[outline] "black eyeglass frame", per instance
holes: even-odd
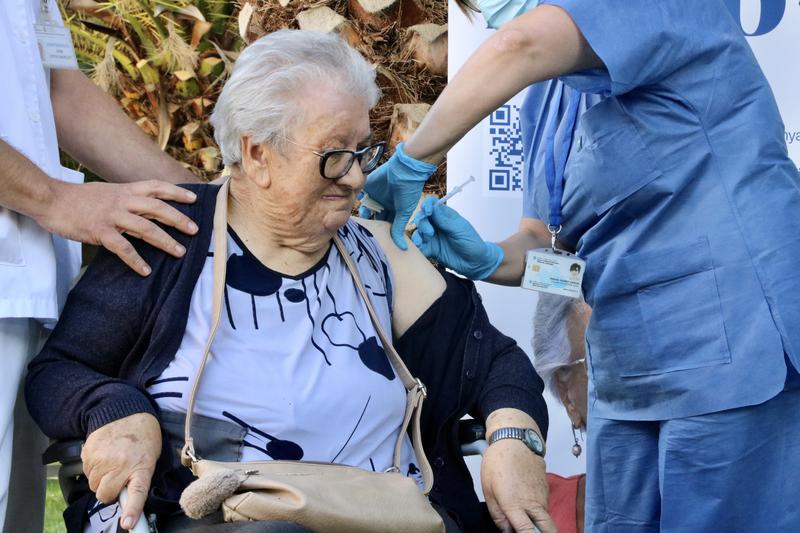
[[[375,169],[386,151],[387,145],[385,141],[374,143],[359,150],[337,149],[333,149],[320,152],[310,147],[302,145],[286,137],[282,137],[293,145],[309,150],[320,158],[319,171],[322,178],[330,180],[336,180],[345,176],[351,169],[355,161],[358,160],[360,167],[363,156],[376,147],[380,147],[380,150],[374,158],[374,163],[368,168],[361,167],[362,172],[366,173]],[[349,154],[351,158],[345,169],[338,175],[334,177],[325,175],[325,167],[327,162],[330,157],[341,154]]]

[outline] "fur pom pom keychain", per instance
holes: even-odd
[[[218,510],[224,501],[235,493],[242,483],[246,476],[236,470],[225,469],[204,476],[191,483],[183,492],[180,499],[180,505],[187,516],[193,519],[200,519]]]

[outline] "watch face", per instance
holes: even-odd
[[[544,450],[544,446],[542,441],[536,432],[530,429],[526,429],[524,433],[524,439],[529,448],[538,454],[543,454]]]

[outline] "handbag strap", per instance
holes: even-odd
[[[227,257],[227,215],[228,193],[230,182],[229,178],[221,185],[217,195],[213,224],[213,252],[214,256],[213,265],[212,313],[210,330],[196,374],[187,405],[184,426],[185,443],[181,453],[182,463],[188,467],[199,460],[195,453],[194,443],[191,434],[191,425],[194,408],[202,374],[207,363],[212,343],[220,321],[222,301],[224,294],[227,261],[223,260]]]
[[[424,482],[424,493],[428,494],[432,488],[433,480],[433,473],[422,445],[421,434],[421,414],[423,401],[427,396],[427,391],[421,380],[413,377],[385,332],[365,288],[355,263],[337,233],[333,240],[352,276],[355,284],[364,302],[389,360],[403,383],[407,391],[406,411],[399,435],[395,446],[393,464],[395,469],[399,472],[401,449],[404,435],[411,423],[411,440]]]
[[[385,332],[363,284],[355,264],[338,235],[334,235],[333,241],[352,276],[355,285],[365,304],[377,334],[395,371],[402,381],[407,392],[405,413],[394,450],[392,471],[400,472],[400,459],[403,439],[410,425],[412,443],[424,482],[423,492],[427,495],[433,486],[433,473],[422,446],[420,425],[422,405],[427,393],[422,381],[414,378],[392,345]],[[196,374],[187,405],[184,429],[185,441],[181,454],[183,464],[188,467],[200,460],[196,453],[191,432],[193,413],[201,378],[209,357],[213,341],[220,321],[226,274],[227,240],[227,217],[228,195],[230,180],[226,180],[221,186],[218,193],[213,221],[213,273],[212,318],[210,330]]]

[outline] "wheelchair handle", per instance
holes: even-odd
[[[144,512],[142,512],[136,524],[132,530],[129,530],[133,533],[150,533],[150,529],[147,523],[146,517]],[[118,500],[123,510],[127,503],[129,496],[127,487],[124,487],[120,493]]]

